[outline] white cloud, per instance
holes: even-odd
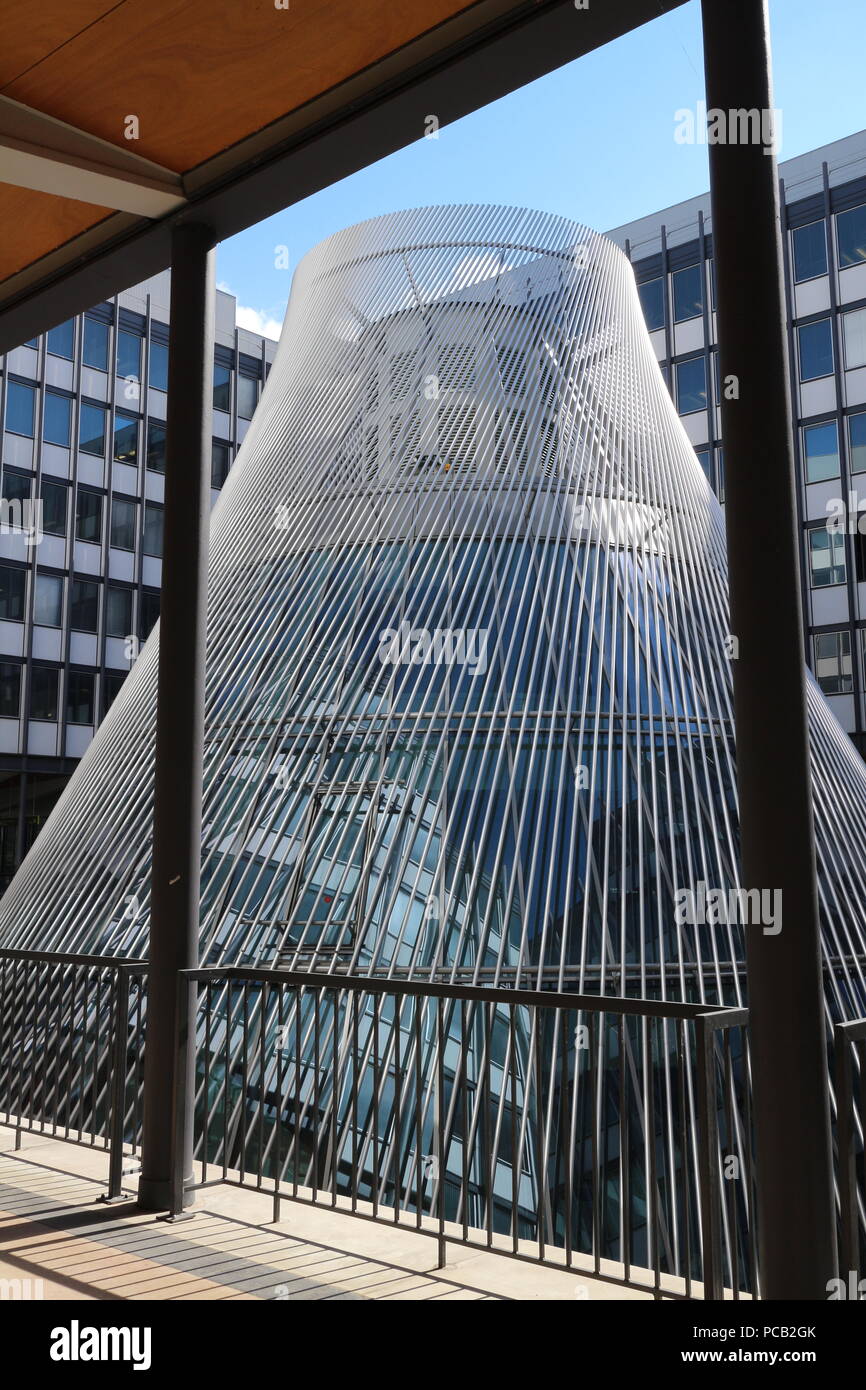
[[[238,326],[264,337],[278,340],[282,329],[282,319],[274,317],[272,313],[238,304],[236,308],[236,321]],[[218,289],[237,298],[230,285],[220,280],[217,284]]]

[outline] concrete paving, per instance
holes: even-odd
[[[100,1200],[106,1188],[108,1157],[104,1151],[70,1145],[45,1136],[25,1134],[18,1152],[13,1131],[0,1129],[0,1297],[66,1300],[335,1300],[420,1301],[510,1300],[588,1302],[615,1299],[646,1299],[653,1294],[602,1281],[578,1269],[559,1270],[449,1243],[446,1268],[437,1270],[437,1242],[428,1236],[319,1207],[284,1200],[278,1224],[271,1224],[271,1195],[222,1184],[198,1192],[193,1220],[170,1223],[138,1211],[133,1198],[135,1179],[130,1176],[130,1200],[108,1205]]]

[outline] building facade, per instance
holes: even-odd
[[[3,423],[0,537],[0,891],[4,888],[38,832],[121,685],[159,612],[170,278],[167,271],[58,326],[0,359],[0,419]],[[234,296],[216,291],[212,487],[216,499],[252,416],[277,344],[237,326]]]
[[[270,1171],[337,1191],[359,1170],[361,1195],[424,1205],[423,1162],[438,1148],[448,1220],[468,1215],[453,1203],[466,1180],[472,1226],[515,1232],[591,1250],[595,1153],[602,1190],[620,1190],[641,1149],[696,1188],[695,1149],[675,1116],[694,1103],[694,1075],[674,1030],[660,1032],[649,1064],[654,1096],[615,1138],[617,1095],[605,1061],[640,1043],[609,1024],[591,1040],[580,1016],[547,1029],[522,1005],[512,1026],[498,1007],[441,1008],[439,1062],[427,1005],[408,996],[389,1016],[386,1047],[376,1007],[356,1008],[338,985],[345,973],[741,1005],[746,931],[781,931],[783,906],[767,894],[741,895],[723,515],[662,381],[628,262],[614,243],[562,218],[516,209],[447,206],[380,217],[332,236],[300,262],[267,391],[214,513],[209,565],[200,950],[203,964],[328,971],[335,987],[323,1011],[300,989],[287,1014],[266,989],[215,985],[214,1006],[199,1036],[199,1113],[216,1104],[228,1114],[226,1147],[206,1156],[242,1167],[250,1094],[282,1097],[285,1057],[291,1062],[292,1096],[267,1114]],[[158,645],[153,634],[0,907],[2,946],[144,957],[148,941]],[[807,681],[827,1014],[859,1017],[866,1001],[862,901],[866,886],[866,768],[813,680]],[[689,1268],[689,1238],[671,1206],[664,1257],[671,1269]],[[255,1081],[237,1047],[238,1007],[255,1015]],[[647,1207],[635,1177],[635,1261],[647,1263]],[[561,1124],[566,1166],[547,1162],[549,1134]],[[320,1044],[332,1051],[334,1086],[317,1084]],[[420,1097],[417,1126],[395,1097],[408,1088]],[[603,1250],[619,1249],[619,1220],[605,1221]],[[470,1085],[464,1108],[451,1103],[459,1081]],[[741,1133],[728,1140],[745,1163]]]
[[[866,747],[866,131],[780,164],[780,186],[799,521],[803,535],[801,552],[805,656],[835,714],[863,754]],[[708,480],[724,503],[724,446],[721,431],[719,362],[717,348],[710,202],[708,193],[627,224],[607,233],[631,258],[653,347],[683,423]],[[836,519],[845,507],[842,525],[827,527],[828,514]],[[857,513],[865,514],[861,533]]]

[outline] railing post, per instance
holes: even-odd
[[[852,1271],[855,1275],[855,1285],[859,1276],[859,1240],[858,1201],[855,1132],[853,1120],[853,1079],[851,1025],[836,1024],[834,1035],[837,1115],[838,1179],[840,1202],[840,1232],[839,1273],[843,1280],[848,1280]],[[861,1075],[861,1086],[865,1081]]]
[[[707,109],[713,120],[708,137],[711,184],[726,481],[731,630],[738,646],[732,662],[743,887],[781,902],[781,920],[744,925],[753,1086],[760,1267],[764,1299],[824,1299],[835,1270],[835,1229],[827,1062],[800,591],[800,537],[797,520],[778,183],[774,141],[780,128],[773,104],[766,0],[702,0]]]
[[[194,1104],[195,1098],[195,1048],[198,993],[198,982],[185,974],[179,974],[177,986],[178,995],[175,1070],[177,1081],[174,1099],[171,1158],[171,1184],[169,1212],[171,1220],[190,1219],[192,1214],[183,1212],[191,1200]]]
[[[696,1058],[696,1088],[698,1144],[698,1177],[703,1263],[704,1299],[719,1300],[723,1298],[723,1287],[720,1212],[720,1187],[717,1162],[717,1121],[714,1030],[703,1016],[695,1020]]]
[[[111,1079],[111,1110],[110,1131],[109,1182],[106,1200],[110,1202],[118,1200],[122,1195],[123,1161],[129,1021],[129,983],[131,977],[123,967],[116,967],[114,974],[114,998],[113,1002],[114,1034],[110,1053]]]
[[[139,1204],[149,1210],[166,1210],[172,1202],[172,1155],[176,1097],[181,1092],[192,1105],[192,1076],[177,1076],[177,1037],[195,1024],[190,1019],[178,1020],[179,999],[186,1006],[188,995],[178,993],[179,972],[198,965],[205,668],[207,541],[209,517],[213,350],[214,274],[213,233],[209,227],[190,222],[173,228],[165,484],[165,528],[160,625],[151,891],[150,962],[145,1063],[142,1156]],[[188,1108],[181,1122],[187,1177],[192,1180],[191,1115]],[[186,1054],[192,1066],[193,1049]]]

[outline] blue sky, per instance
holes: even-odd
[[[352,223],[399,208],[446,202],[484,202],[523,205],[568,215],[602,231],[706,191],[708,181],[706,146],[678,144],[673,138],[675,110],[695,107],[704,94],[699,2],[690,3],[440,131],[438,139],[422,139],[220,245],[217,270],[219,283],[238,297],[240,323],[278,337],[293,272],[302,255],[324,237]],[[775,80],[775,104],[783,113],[781,161],[866,127],[863,56],[866,51],[866,2],[859,0],[770,0]],[[288,269],[276,266],[275,247],[288,246]]]

